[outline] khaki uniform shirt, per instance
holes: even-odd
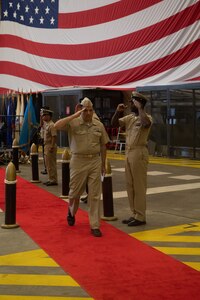
[[[44,138],[45,128],[45,124],[44,122],[40,129],[40,135],[43,140]]]
[[[57,136],[57,131],[54,126],[54,122],[51,120],[47,123],[46,121],[44,128],[45,128],[44,133],[44,144],[46,145],[51,144],[52,138],[53,136]]]
[[[151,126],[149,128],[145,128],[141,126],[140,117],[133,114],[131,114],[119,119],[120,128],[121,127],[125,127],[126,131],[126,149],[129,150],[130,150],[137,146],[145,146],[147,145],[147,141]],[[149,114],[148,116],[152,124],[152,118]]]
[[[79,117],[75,119],[74,119],[70,122],[67,125],[68,134],[70,147],[72,154],[95,154],[100,153],[100,149],[101,145],[106,145],[109,141],[109,139],[106,131],[103,124],[99,121],[93,118],[90,124],[85,123],[82,118],[83,117]]]

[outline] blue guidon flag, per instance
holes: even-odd
[[[19,139],[19,145],[22,150],[27,153],[29,150],[31,146],[32,140],[34,136],[37,132],[39,125],[36,118],[36,115],[33,103],[32,95],[30,95],[25,111],[24,115],[24,119],[20,134]]]
[[[1,6],[0,35],[0,93],[10,90],[15,91],[19,90],[37,92],[52,89],[78,87],[97,87],[110,89],[131,90],[139,86],[150,85],[164,85],[172,83],[181,83],[200,80],[200,0],[151,0],[137,1],[125,0],[121,1],[117,0],[3,0]]]

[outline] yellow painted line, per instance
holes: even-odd
[[[174,166],[191,167],[196,168],[200,168],[200,160],[194,160],[182,158],[178,159],[162,157],[159,157],[149,156],[149,162],[155,164],[170,165]],[[108,150],[107,153],[107,157],[111,159],[123,160],[125,159],[125,155],[123,154],[114,153],[114,151],[110,150]]]
[[[186,162],[180,161],[162,160],[157,161],[150,158],[149,161],[150,163],[157,164],[168,165],[181,167],[185,167],[200,168],[200,167],[199,163]]]
[[[93,298],[79,297],[60,297],[52,296],[29,296],[13,295],[0,295],[0,300],[94,300]]]
[[[194,243],[200,243],[200,237],[186,236],[188,237],[180,236],[169,236],[165,237],[159,236],[155,236],[154,238],[150,237],[144,237],[146,238],[142,240],[145,241],[150,241],[167,242],[177,242]],[[131,235],[135,237],[134,233],[133,235],[132,233]],[[138,238],[137,236],[136,238]]]
[[[175,255],[200,255],[200,248],[180,247],[153,247],[156,249],[166,254]]]
[[[6,266],[4,265],[11,266],[34,266],[47,267],[45,266],[52,267],[59,267],[57,263],[52,259],[49,257],[47,253],[46,253],[41,249],[36,249],[38,250],[27,251],[13,254],[3,255],[5,256],[0,256],[0,266]]]
[[[66,287],[80,287],[78,283],[74,279],[68,275],[59,275],[51,274],[53,275],[39,274],[4,274],[0,274],[0,291],[1,289],[1,285],[8,286],[47,286]],[[46,254],[41,248],[36,250],[23,252],[1,256],[0,257],[0,266],[18,266],[47,267],[60,267]],[[78,297],[66,297],[38,296],[34,296],[6,295],[0,295],[0,300],[47,300],[49,299],[60,300],[64,299],[69,300],[76,300],[86,299],[91,300],[94,298]]]
[[[198,271],[200,271],[200,262],[182,262],[185,264],[194,269]]]
[[[200,222],[196,223],[186,224],[182,225],[169,227],[158,229],[144,231],[130,234],[132,236],[142,241],[159,241],[176,242],[190,242],[199,243],[200,241],[200,236],[189,235],[189,232],[200,232]],[[188,231],[188,235],[179,235],[177,234],[187,233]]]
[[[189,167],[196,168],[200,168],[200,160],[196,160],[181,158],[180,159],[163,157],[157,157],[149,155],[149,162],[155,164],[169,165],[176,166]],[[115,153],[115,151],[113,150],[107,150],[107,157],[108,159],[121,160],[125,160],[125,154],[123,153]],[[63,154],[66,148],[58,148],[57,153],[59,154]],[[42,148],[39,148],[39,152],[43,153],[42,152]]]
[[[77,282],[67,275],[42,275],[38,274],[34,275],[30,274],[0,274],[0,285],[26,285],[36,286],[34,285],[41,286],[79,286]]]
[[[125,160],[125,155],[123,154],[117,154],[107,151],[107,158],[110,159],[121,160]]]
[[[179,166],[189,167],[200,168],[200,161],[194,160],[196,161],[189,159],[182,159],[164,158],[157,158],[150,156],[149,159],[150,163],[155,163],[168,165]]]
[[[184,242],[185,244],[190,243],[200,243],[200,235],[199,237],[200,229],[200,222],[196,223],[186,224],[181,225],[168,227],[159,229],[150,230],[129,234],[133,237],[145,242],[175,242],[176,244],[179,242]],[[167,255],[187,255],[188,258],[196,255],[200,255],[200,247],[171,247],[155,246],[151,246],[154,248],[163,253]],[[200,272],[200,262],[187,262],[183,261],[181,262],[196,270]],[[198,235],[194,234],[198,231]]]

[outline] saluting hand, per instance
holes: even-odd
[[[120,104],[118,104],[117,109],[118,112],[122,112],[128,107],[122,103]]]
[[[82,108],[82,106],[79,102],[75,107],[75,112],[80,111]]]
[[[137,107],[139,109],[143,108],[142,107],[142,106],[141,102],[136,100],[135,98],[134,100],[132,100],[136,108]]]
[[[81,114],[85,109],[85,106],[83,109],[79,110],[78,111],[74,113],[74,117],[76,118],[80,116]]]

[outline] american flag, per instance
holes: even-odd
[[[113,0],[3,0],[1,10],[0,33],[0,91],[13,90],[19,90],[36,92],[49,89],[71,87],[103,87],[115,89],[130,90],[142,85],[155,84],[164,84],[176,82],[195,81],[200,81],[200,0],[145,0],[141,1],[125,0],[121,1]]]

